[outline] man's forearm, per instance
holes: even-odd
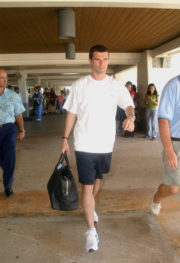
[[[135,117],[135,115],[134,108],[132,106],[128,106],[125,111],[127,117]]]
[[[167,119],[159,119],[158,122],[159,126],[159,130],[162,143],[165,151],[172,150],[173,150],[173,148],[171,140],[171,135],[170,131],[169,122]]]
[[[74,114],[70,112],[68,112],[66,117],[66,121],[65,126],[64,135],[65,137],[69,137],[69,135],[74,125],[76,118],[76,114]]]
[[[20,114],[16,116],[16,121],[18,125],[19,129],[20,130],[24,130],[24,123],[23,119],[22,114]]]

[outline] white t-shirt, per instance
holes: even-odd
[[[72,113],[77,114],[77,119],[74,130],[74,147],[76,151],[79,151],[95,153],[107,153],[112,152],[115,139],[116,127],[115,117],[116,115],[117,105],[119,105],[122,109],[126,109],[129,105],[135,107],[129,92],[125,86],[123,85],[121,81],[112,78],[107,75],[103,80],[97,81],[89,75],[88,76],[81,78],[73,83],[72,86],[71,91],[66,100],[64,107],[67,111]]]

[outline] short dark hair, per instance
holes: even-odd
[[[130,85],[131,85],[132,88],[133,85],[131,81],[127,81],[125,85],[125,86]]]
[[[91,47],[89,51],[89,59],[93,60],[92,59],[93,57],[93,53],[96,52],[108,52],[108,50],[105,46],[101,45],[96,45],[92,47]]]

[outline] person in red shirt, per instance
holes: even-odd
[[[47,87],[46,87],[44,92],[43,95],[43,111],[46,115],[48,112],[49,103],[50,93]]]
[[[132,99],[134,99],[135,95],[135,93],[132,89],[133,85],[132,82],[128,81],[125,86],[126,86],[131,95]]]
[[[56,94],[54,90],[54,89],[51,88],[50,92],[50,96],[49,100],[50,98],[49,105],[49,112],[51,113],[55,112],[55,106],[56,98]]]

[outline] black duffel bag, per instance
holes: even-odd
[[[48,191],[52,208],[56,210],[64,210],[62,211],[74,210],[78,208],[78,195],[75,181],[72,172],[71,172],[69,163],[68,158],[66,152],[61,154],[60,158],[54,170],[54,171],[49,180],[47,186]]]

